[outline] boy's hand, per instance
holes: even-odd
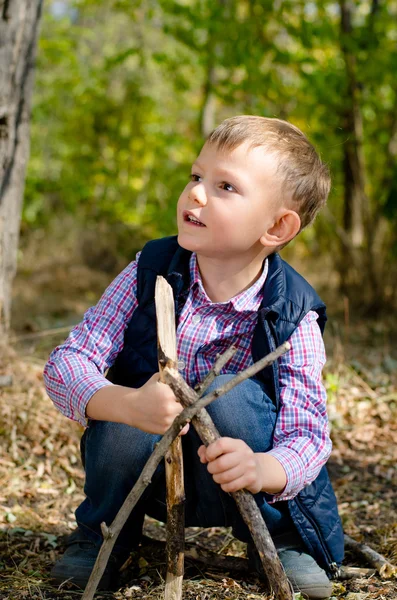
[[[164,434],[177,416],[182,412],[183,408],[168,385],[161,383],[159,373],[155,373],[141,388],[135,389],[117,385],[107,385],[95,392],[87,404],[86,411],[86,416],[92,419],[123,423],[152,434]],[[179,434],[184,435],[190,429],[187,423]]]
[[[214,481],[220,485],[223,491],[228,492],[234,492],[244,488],[254,494],[262,490],[262,471],[260,461],[259,454],[255,454],[252,450],[243,440],[226,437],[222,437],[211,444],[206,448],[203,444],[198,450],[198,454],[202,463],[208,463],[208,471],[212,474]]]
[[[171,425],[175,418],[182,412],[183,408],[168,385],[160,382],[159,373],[155,373],[140,389],[136,390],[139,393],[133,399],[133,410],[132,419],[134,422],[134,426],[149,433],[160,434],[164,434]],[[189,423],[182,430],[180,435],[184,435],[189,429]]]

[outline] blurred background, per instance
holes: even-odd
[[[397,232],[397,1],[369,0],[352,2],[248,0],[158,0],[136,1],[48,0],[45,4],[39,42],[31,127],[31,154],[27,175],[21,234],[18,276],[14,286],[13,330],[20,333],[67,326],[78,321],[84,309],[95,302],[106,285],[129,262],[147,239],[175,233],[175,204],[188,179],[191,165],[207,134],[225,118],[243,113],[288,119],[306,133],[330,167],[334,182],[327,210],[282,254],[316,286],[341,324],[378,322],[374,331],[386,335],[379,321],[388,320],[387,334],[396,304]]]

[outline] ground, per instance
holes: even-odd
[[[38,306],[44,315],[49,308],[32,295],[28,319],[22,319],[11,348],[0,348],[0,375],[12,376],[12,384],[0,389],[0,476],[2,483],[0,494],[0,599],[21,600],[25,599],[78,600],[82,593],[67,586],[57,589],[51,586],[48,575],[51,566],[61,552],[65,537],[74,527],[74,509],[83,497],[83,474],[79,454],[79,439],[83,428],[58,414],[45,394],[42,378],[44,359],[48,351],[58,340],[51,336],[21,338],[23,330],[32,331],[43,328]],[[397,365],[395,328],[378,322],[359,326],[352,324],[331,328],[326,338],[329,360],[325,376],[329,399],[329,409],[334,447],[329,466],[337,497],[345,532],[357,540],[365,542],[397,565],[397,443]],[[188,559],[184,584],[184,599],[209,600],[213,598],[248,600],[268,598],[261,582],[254,574],[244,575],[207,566],[196,566]],[[123,574],[123,586],[116,593],[98,593],[98,598],[125,599],[162,598],[164,561],[163,551],[144,547],[140,556],[133,556]],[[347,600],[397,599],[397,579],[385,580],[375,576],[335,584],[334,597]],[[186,539],[223,554],[245,557],[245,546],[235,540],[228,529],[213,528],[208,530],[188,529]],[[157,539],[164,539],[164,525],[148,519],[145,533]],[[70,322],[91,298],[83,296],[81,303],[70,311]],[[368,566],[357,557],[347,554],[345,565]],[[28,296],[32,287],[24,287],[19,280],[20,289]],[[81,272],[74,281],[82,282],[86,274]],[[71,280],[65,275],[65,281],[57,280],[60,287]]]

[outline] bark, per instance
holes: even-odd
[[[39,25],[43,0],[3,0],[0,4],[0,339],[5,337],[10,324],[11,292],[12,281],[16,271],[19,231],[26,166],[29,154],[29,127],[34,65]]]
[[[166,527],[167,539],[167,572],[164,596],[165,600],[181,600],[184,569],[184,529],[185,525],[184,510],[185,497],[183,467],[183,459],[181,438],[177,437],[172,443],[165,457],[165,465],[167,500],[167,523]],[[164,381],[163,370],[167,366],[175,369],[177,362],[177,351],[174,301],[172,289],[164,278],[159,276],[156,281],[155,296],[157,327],[159,364],[160,378]]]
[[[384,302],[383,269],[376,255],[376,238],[380,231],[379,224],[381,213],[381,204],[378,203],[378,209],[371,210],[369,198],[366,192],[366,168],[363,152],[363,121],[360,100],[362,91],[357,76],[356,53],[359,49],[355,44],[352,17],[354,3],[350,0],[339,0],[341,19],[341,49],[344,56],[347,86],[343,112],[344,150],[343,170],[344,174],[344,227],[351,240],[353,249],[348,257],[342,254],[339,267],[342,291],[348,295],[350,291],[356,290],[359,294],[365,293],[369,296],[367,300],[372,310]],[[375,50],[377,41],[374,33],[375,21],[378,11],[378,2],[373,2],[369,18],[366,39],[362,41],[369,55]]]
[[[362,145],[363,141],[363,128],[359,97],[359,87],[356,77],[356,59],[351,45],[352,41],[351,4],[348,0],[340,0],[341,20],[341,47],[345,62],[347,85],[347,94],[344,115],[344,131],[346,138],[344,145],[344,170],[345,188],[344,211],[344,227],[351,235],[354,247],[361,247],[364,241],[364,226],[369,222],[369,205],[365,190],[364,165]]]

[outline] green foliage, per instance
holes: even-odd
[[[23,217],[25,228],[44,226],[68,213],[89,227],[105,221],[111,224],[124,223],[148,236],[168,234],[175,230],[175,203],[188,178],[190,164],[203,141],[203,113],[211,94],[214,100],[213,125],[234,114],[250,113],[287,118],[304,130],[331,167],[334,183],[329,205],[336,222],[342,223],[344,201],[343,159],[347,139],[343,113],[351,101],[340,32],[340,5],[335,2],[292,0],[232,0],[228,2],[201,0],[151,0],[147,2],[118,0],[68,0],[47,3],[39,46],[32,124],[32,144]],[[357,89],[364,133],[365,184],[373,218],[387,223],[386,255],[391,256],[396,249],[396,138],[393,147],[392,133],[396,128],[397,98],[397,1],[352,3],[352,32],[344,42],[354,57]],[[333,223],[319,218],[317,248],[337,252],[342,248]],[[308,244],[313,244],[313,234],[305,233]]]

